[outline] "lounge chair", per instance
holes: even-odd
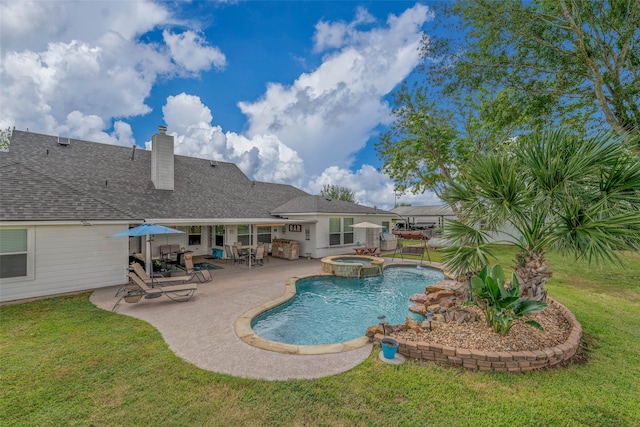
[[[186,253],[184,256],[185,268],[187,275],[192,278],[198,278],[202,283],[212,280],[209,270],[205,268],[195,267],[193,261],[193,255],[190,253]]]
[[[154,285],[163,286],[169,284],[182,284],[191,282],[196,280],[197,278],[200,283],[206,283],[213,280],[209,271],[205,270],[194,272],[185,276],[167,277],[156,277],[155,273],[153,277],[149,277],[143,267],[137,263],[132,263],[131,266],[137,276],[147,284],[153,287]]]
[[[192,283],[182,284],[158,287],[154,288],[150,287],[135,273],[131,272],[129,275],[131,282],[124,287],[119,298],[112,309],[112,311],[115,311],[123,298],[127,302],[134,303],[138,302],[143,296],[150,298],[158,297],[164,295],[174,301],[181,302],[189,300],[194,294],[197,289],[197,283]]]

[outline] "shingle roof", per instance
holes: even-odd
[[[270,212],[291,199],[309,194],[292,186],[252,181],[233,163],[218,162],[214,168],[208,160],[175,155],[174,160],[174,191],[156,190],[151,180],[151,152],[138,149],[132,157],[133,149],[129,148],[72,139],[70,145],[62,146],[57,143],[57,137],[15,130],[13,133],[9,152],[0,153],[2,180],[0,184],[0,220],[61,219],[68,215],[77,219],[78,212],[92,214],[81,219],[153,218],[157,219],[272,218]],[[54,194],[58,196],[55,209],[49,204]],[[73,206],[64,207],[73,201]]]
[[[452,210],[448,205],[431,205],[429,206],[399,206],[391,210],[395,213],[401,216],[453,216],[455,215]]]
[[[6,220],[16,219],[45,220],[134,219],[134,215],[84,194],[63,183],[44,175],[36,170],[14,162],[2,162],[0,169],[0,181],[1,185],[0,200],[0,218]]]
[[[292,199],[270,212],[275,215],[295,214],[312,213],[336,213],[353,214],[370,214],[393,215],[393,213],[386,211],[335,199],[329,199],[323,196],[315,195],[304,195]]]

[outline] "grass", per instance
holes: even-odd
[[[586,363],[521,374],[479,373],[423,362],[409,361],[397,367],[379,362],[376,349],[366,361],[347,373],[321,379],[274,382],[244,379],[205,371],[179,359],[168,348],[158,331],[143,321],[98,309],[88,301],[88,293],[0,307],[0,391],[1,425],[37,426],[72,425],[181,425],[407,425],[488,426],[511,425],[564,426],[631,426],[640,424],[640,288],[640,254],[624,254],[625,267],[589,267],[584,263],[548,254],[554,274],[547,287],[550,295],[570,308],[582,324],[585,334],[583,356],[587,357]],[[501,247],[496,250],[499,264],[510,266],[514,249]],[[432,260],[440,254],[432,252]]]

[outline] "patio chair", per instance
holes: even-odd
[[[148,284],[152,286],[155,284],[160,284],[172,282],[174,283],[179,282],[186,280],[185,278],[171,277],[165,277],[160,273],[154,273],[150,276],[147,274],[144,268],[141,264],[136,262],[132,262],[130,266],[133,271]]]
[[[243,263],[247,262],[248,256],[249,255],[240,255],[238,248],[235,244],[234,246],[231,247],[234,259],[234,263],[238,263],[242,262]]]
[[[226,254],[225,263],[228,261],[235,263],[235,262],[232,250],[230,245],[224,245],[225,253]]]
[[[161,260],[166,261],[164,262],[175,263],[174,264],[178,262],[178,254],[180,250],[180,244],[172,244],[168,245],[160,245],[160,256]]]
[[[206,283],[213,280],[209,270],[198,271],[186,276],[168,277],[157,277],[157,273],[152,276],[154,277],[149,277],[143,267],[137,263],[132,263],[131,267],[139,278],[152,287],[155,285],[162,286],[169,284],[182,284],[191,282],[197,278],[200,283]]]
[[[265,259],[268,263],[269,261],[269,250],[267,244],[266,244],[263,242],[258,242],[258,247],[262,246],[263,248],[264,246],[264,261]]]
[[[138,302],[142,296],[149,298],[153,298],[165,295],[170,299],[177,302],[184,302],[189,300],[194,294],[197,289],[197,284],[193,283],[174,285],[154,288],[150,287],[136,274],[132,272],[128,275],[131,281],[113,307],[111,311],[115,311],[123,298],[127,302]]]
[[[259,245],[256,250],[254,259],[255,265],[264,265],[265,246],[263,245]]]

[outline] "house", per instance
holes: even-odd
[[[175,155],[173,138],[162,125],[152,138],[152,151],[123,147],[14,130],[8,152],[0,152],[0,301],[9,301],[111,286],[126,282],[126,269],[131,255],[145,250],[145,238],[106,238],[112,234],[147,221],[175,228],[185,233],[154,236],[151,248],[152,256],[158,256],[160,245],[177,244],[197,255],[220,254],[223,246],[238,241],[254,247],[260,241],[270,246],[276,238],[298,241],[300,254],[315,257],[346,253],[366,239],[366,230],[349,228],[351,224],[367,221],[388,227],[396,214],[374,208],[312,195],[290,185],[252,181],[235,164]]]

